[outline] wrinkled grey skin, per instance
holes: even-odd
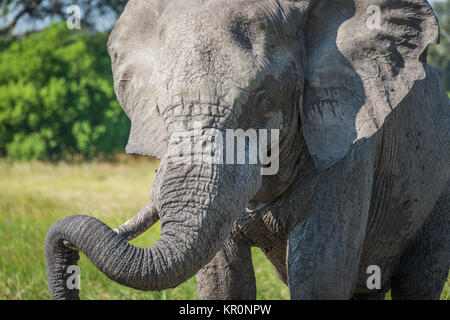
[[[110,37],[109,47],[118,99],[133,123],[127,152],[155,156],[162,159],[153,187],[151,205],[128,223],[114,231],[98,220],[87,216],[71,216],[56,222],[48,233],[46,241],[47,270],[50,294],[55,299],[77,299],[78,292],[65,287],[67,265],[76,264],[79,249],[107,276],[120,284],[141,290],[161,290],[174,287],[196,274],[201,299],[255,299],[256,293],[250,246],[260,247],[274,266],[279,276],[289,287],[292,299],[378,299],[390,288],[394,299],[438,299],[450,266],[449,153],[450,103],[435,72],[425,61],[428,44],[437,43],[439,35],[438,24],[429,4],[423,0],[336,0],[332,1],[220,0],[130,0]],[[180,163],[166,150],[176,150],[184,144],[171,135],[179,129],[192,130],[193,121],[202,121],[204,127],[220,129],[280,129],[280,170],[276,176],[261,176],[259,165],[188,165]],[[150,248],[138,248],[125,242],[152,225],[159,215],[162,230],[160,240]],[[369,290],[366,285],[369,265],[378,265],[381,270],[381,290]],[[367,11],[369,4],[381,7],[381,29],[371,30],[367,26],[372,16]],[[200,139],[192,134],[194,143]]]

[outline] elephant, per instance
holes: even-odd
[[[435,70],[427,63],[428,45],[439,43],[439,25],[432,8],[426,0],[158,0],[129,0],[108,41],[116,96],[132,124],[126,152],[159,158],[161,162],[151,189],[151,200],[137,216],[114,230],[99,220],[85,215],[69,216],[58,221],[48,231],[45,244],[49,293],[53,299],[79,299],[79,290],[67,288],[68,267],[77,264],[80,250],[102,272],[113,281],[138,290],[157,291],[175,287],[196,275],[199,299],[256,299],[256,286],[250,248],[259,247],[273,265],[278,276],[289,288],[291,299],[384,299],[389,289],[393,299],[439,299],[450,268],[449,151],[450,123],[450,101]],[[255,163],[195,163],[183,161],[175,154],[187,145],[217,146],[214,139],[206,140],[193,130],[195,121],[220,133],[229,130],[279,130],[278,153],[273,155],[280,165],[276,174],[264,175],[261,168],[268,165],[260,160]],[[151,227],[159,219],[161,223],[161,235],[157,243],[147,249],[134,246],[127,242]],[[375,286],[370,286],[371,269],[380,271]],[[176,133],[183,130],[189,134],[181,140]]]

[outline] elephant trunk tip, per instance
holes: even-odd
[[[69,244],[73,242],[65,239],[71,239],[66,227],[69,221],[81,216],[72,216],[60,220],[53,224],[47,234],[45,241],[45,251],[47,263],[46,267],[47,271],[47,275],[48,287],[50,295],[53,300],[79,300],[79,268],[77,264],[79,257],[79,251],[73,246]]]

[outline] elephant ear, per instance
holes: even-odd
[[[155,69],[158,53],[156,49],[158,47],[155,43],[157,38],[157,22],[168,1],[160,0],[129,0],[124,11],[117,22],[109,38],[108,49],[111,60],[114,79],[114,88],[118,99],[123,109],[131,121],[131,131],[125,152],[163,158],[167,150],[168,135],[166,126],[159,112],[151,79]]]
[[[432,9],[426,0],[337,0],[329,1],[313,0],[308,19],[305,24],[305,45],[307,53],[306,60],[304,100],[301,108],[302,130],[312,157],[318,169],[322,170],[330,167],[347,155],[351,146],[360,140],[372,136],[383,124],[386,118],[399,104],[412,88],[416,80],[424,79],[427,47],[430,43],[439,43],[439,27]]]

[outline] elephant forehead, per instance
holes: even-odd
[[[177,16],[182,20],[172,21],[162,21],[159,25],[160,58],[158,62],[154,76],[158,78],[157,82],[162,83],[164,88],[169,91],[185,89],[196,90],[200,88],[204,91],[215,93],[220,96],[227,94],[226,90],[231,86],[248,87],[247,81],[251,78],[252,73],[256,68],[257,56],[263,56],[263,45],[258,45],[255,37],[247,33],[247,43],[243,45],[233,37],[232,28],[228,19],[217,22],[213,25],[209,23],[210,13],[204,11],[198,14],[177,9]],[[250,51],[246,49],[245,45],[253,47]]]
[[[235,58],[238,53],[243,54],[258,50],[264,42],[263,22],[262,14],[257,14],[258,9],[247,10],[237,6],[225,5],[220,1],[208,3],[200,8],[190,4],[187,9],[174,5],[164,13],[159,21],[158,28],[161,47],[167,49],[165,53],[178,57],[181,63],[183,57],[190,61],[196,58],[200,59],[202,67],[208,67],[216,60],[226,61]],[[261,23],[254,23],[257,19]],[[219,58],[217,55],[224,52]]]
[[[167,78],[164,83],[171,89],[178,86],[195,85],[206,86],[210,83],[221,83],[226,87],[228,82],[243,88],[256,85],[254,79],[263,79],[266,73],[275,73],[283,75],[287,66],[291,69],[295,61],[299,61],[297,54],[300,50],[300,45],[294,40],[284,41],[280,33],[287,33],[276,23],[291,16],[289,9],[275,7],[281,4],[277,1],[266,1],[195,1],[178,5],[178,1],[174,1],[172,5],[166,9],[158,24],[158,37],[161,50],[161,62],[158,66],[159,73]],[[289,43],[288,50],[285,43]]]
[[[172,0],[160,18],[166,22],[180,22],[186,19],[193,19],[202,20],[207,23],[215,26],[225,22],[228,20],[232,20],[237,16],[241,16],[244,14],[249,19],[257,20],[262,18],[266,12],[267,4],[275,1],[269,0],[216,0],[212,1],[196,0],[184,1],[186,0]]]
[[[298,29],[304,22],[307,5],[305,0],[291,1],[267,0],[192,0],[188,1],[182,0],[172,0],[162,14],[160,18],[160,23],[162,26],[173,25],[179,25],[181,31],[183,23],[187,21],[196,21],[202,28],[197,30],[198,32],[207,31],[213,31],[219,28],[235,31],[241,27],[255,27],[264,31],[276,33],[281,30],[281,33],[276,36],[294,35]]]

